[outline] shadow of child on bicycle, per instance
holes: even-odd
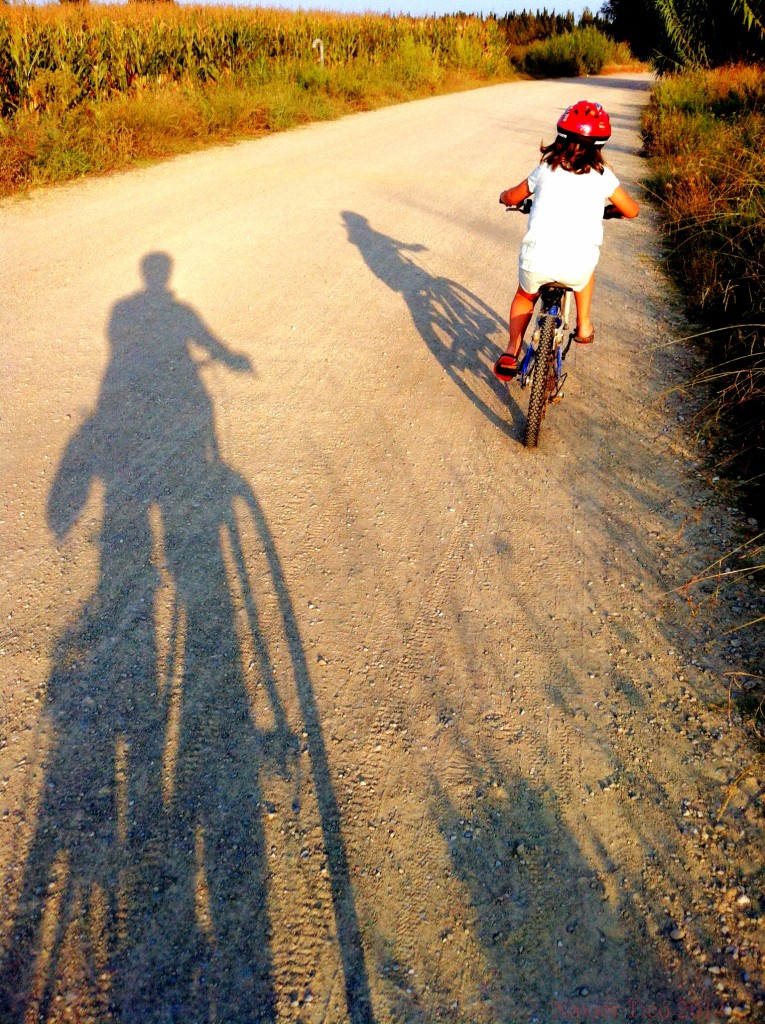
[[[521,421],[520,409],[511,403],[513,423],[508,423],[506,415],[488,403],[489,392],[506,397],[506,391],[498,385],[491,371],[497,350],[497,335],[503,337],[507,329],[505,321],[485,303],[462,285],[450,279],[430,274],[407,255],[427,251],[426,247],[418,243],[406,243],[371,228],[367,217],[345,210],[342,215],[349,239],[357,247],[370,270],[393,291],[401,294],[408,307],[414,325],[435,358],[467,398],[499,429],[513,437],[517,432],[515,421]]]

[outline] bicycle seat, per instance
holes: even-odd
[[[571,287],[559,282],[552,281],[545,284],[540,287],[540,293],[549,290],[557,290],[572,291]]]

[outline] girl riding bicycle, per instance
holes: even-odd
[[[594,286],[594,273],[603,239],[602,219],[605,205],[610,202],[624,217],[635,218],[640,209],[603,161],[601,150],[611,134],[610,118],[599,104],[583,100],[566,109],[557,124],[557,138],[551,145],[541,147],[542,160],[525,180],[501,193],[499,202],[507,206],[516,206],[533,195],[528,227],[519,253],[519,285],[511,306],[509,321],[509,345],[494,365],[494,374],[504,382],[516,376],[524,334],[531,318],[535,301],[542,285],[556,281],[574,290],[577,312],[577,329],[572,339],[579,344],[592,344],[595,335],[590,315]]]

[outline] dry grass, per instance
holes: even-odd
[[[738,66],[668,77],[655,90],[644,120],[644,142],[652,163],[652,175],[648,183],[662,210],[668,266],[685,294],[689,311],[700,325],[694,339],[703,346],[704,366],[678,388],[695,396],[695,427],[709,445],[717,474],[732,477],[739,497],[761,521],[765,467],[765,151],[765,68]],[[746,584],[752,594],[763,593],[765,534],[759,533],[723,555],[681,588],[694,614],[701,603],[717,601],[726,592]],[[734,671],[728,679],[728,716],[735,710],[753,740],[759,756],[730,787],[721,816],[742,778],[762,760],[765,743],[765,689],[761,675]],[[760,634],[765,620],[761,599],[749,608],[733,631],[746,630],[749,640]]]
[[[644,142],[653,167],[648,186],[661,206],[668,266],[684,292],[690,314],[698,321],[707,359],[706,367],[683,385],[705,396],[697,418],[699,430],[715,443],[718,457],[739,477],[748,481],[752,505],[761,507],[761,484],[765,468],[765,205],[765,68],[752,66],[741,66],[670,76],[656,88],[644,119]]]

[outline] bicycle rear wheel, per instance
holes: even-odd
[[[550,395],[554,389],[555,379],[553,360],[555,321],[554,316],[546,315],[543,320],[540,330],[540,338],[532,374],[531,388],[524,440],[525,447],[534,448],[538,445],[541,428]]]

